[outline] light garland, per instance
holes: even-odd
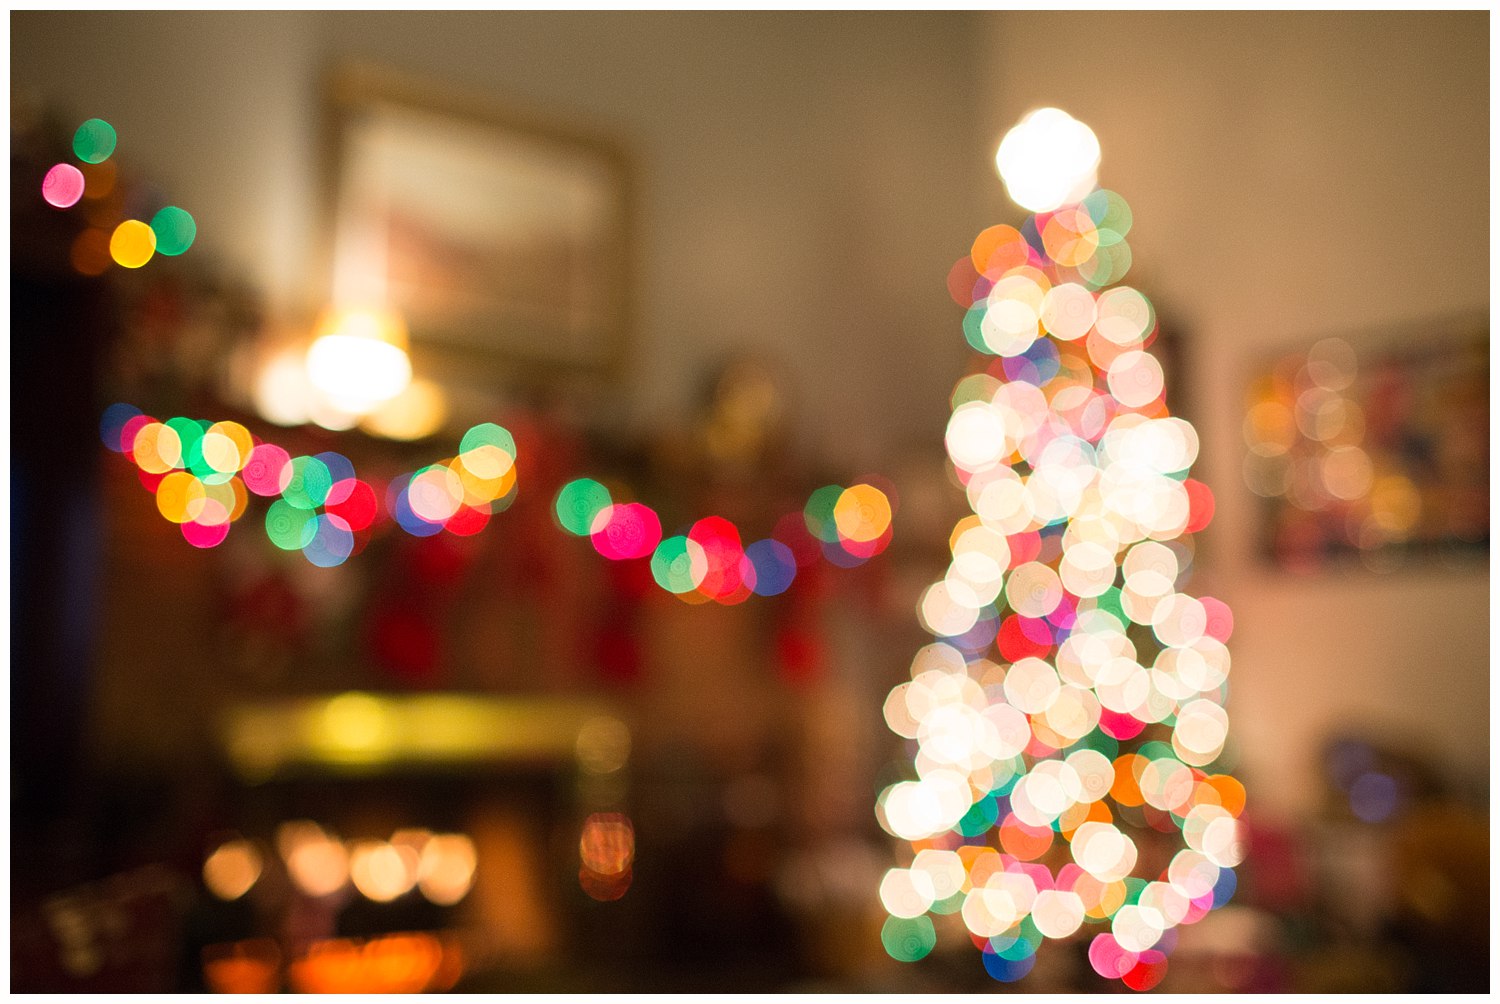
[[[688,603],[717,602],[726,606],[743,602],[752,595],[773,596],[788,590],[799,572],[821,558],[839,567],[852,568],[883,552],[892,539],[892,508],[888,496],[873,485],[825,486],[812,492],[802,512],[785,514],[777,523],[771,536],[744,546],[739,528],[720,516],[701,517],[679,534],[665,537],[656,511],[639,502],[615,503],[608,488],[594,479],[580,478],[563,485],[554,502],[558,525],[574,536],[588,537],[599,555],[611,560],[649,558],[653,577],[659,587]]]
[[[394,479],[383,493],[356,476],[352,462],[336,451],[296,457],[238,424],[181,417],[160,421],[128,403],[116,403],[105,410],[99,429],[104,445],[135,463],[142,486],[154,494],[158,510],[196,548],[218,546],[247,511],[251,495],[271,499],[265,517],[266,536],[279,549],[299,552],[319,567],[337,566],[362,549],[382,508],[409,536],[426,537],[443,532],[472,537],[513,504],[519,492],[515,438],[494,422],[472,426],[462,437],[457,454]],[[892,505],[886,493],[871,485],[827,486],[814,490],[802,512],[784,515],[770,537],[745,545],[735,524],[716,515],[699,519],[681,533],[665,538],[657,512],[641,502],[615,502],[602,482],[580,477],[563,485],[553,502],[557,525],[570,535],[588,537],[599,555],[610,560],[649,559],[653,578],[662,589],[689,603],[739,604],[753,595],[774,596],[790,588],[799,570],[821,558],[841,568],[855,567],[884,551],[892,539]]]
[[[267,539],[281,550],[300,551],[310,563],[322,567],[338,566],[363,547],[380,511],[379,495],[369,482],[359,479],[350,460],[335,451],[293,457],[286,449],[255,436],[241,424],[175,417],[162,422],[124,402],[106,408],[99,427],[104,445],[135,463],[142,486],[154,494],[160,515],[179,526],[185,539],[197,548],[211,548],[225,541],[231,526],[245,515],[251,494],[271,499],[264,522]],[[472,427],[462,439],[458,456],[423,468],[392,483],[387,500],[388,512],[412,536],[428,536],[445,530],[462,536],[482,530],[492,513],[505,510],[517,492],[514,440],[507,431],[491,422]]]

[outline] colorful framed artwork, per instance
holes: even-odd
[[[1305,572],[1352,557],[1377,570],[1392,570],[1408,558],[1489,553],[1489,332],[1486,318],[1441,322],[1389,332],[1320,340],[1304,351],[1287,354],[1265,369],[1250,386],[1245,421],[1245,482],[1261,500],[1260,551],[1282,567]]]

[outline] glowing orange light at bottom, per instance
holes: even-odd
[[[314,943],[303,956],[293,961],[287,968],[287,980],[291,991],[302,993],[397,993],[440,992],[451,988],[463,973],[463,953],[453,937],[440,938],[430,933],[402,933],[377,937],[364,942],[357,939],[331,939]]]

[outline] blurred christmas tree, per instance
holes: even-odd
[[[1196,431],[1166,406],[1163,368],[1151,351],[1159,332],[1148,298],[1120,282],[1130,265],[1131,210],[1118,194],[1094,188],[1100,149],[1090,130],[1057,109],[1036,111],[1006,137],[997,159],[1013,199],[1034,212],[1019,229],[1000,224],[983,231],[949,275],[949,289],[964,309],[963,333],[984,364],[955,386],[945,448],[972,510],[951,531],[951,565],[920,599],[919,616],[936,641],[917,652],[909,681],[894,687],[884,707],[890,728],[915,744],[915,779],[892,784],[880,794],[876,813],[887,831],[911,844],[906,864],[887,872],[879,892],[889,914],[882,940],[892,957],[911,962],[928,954],[944,932],[974,941],[990,976],[1009,983],[1026,976],[1046,938],[1084,940],[1093,970],[1140,991],[1161,982],[1178,925],[1193,923],[1230,897],[1242,853],[1243,786],[1216,766],[1227,737],[1228,607],[1182,592],[1193,561],[1192,537],[1212,518],[1212,493],[1187,475],[1199,449]]]

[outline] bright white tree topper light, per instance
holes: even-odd
[[[997,168],[1011,199],[1030,212],[1048,212],[1083,199],[1095,187],[1100,159],[1100,148],[1097,138],[1089,127],[1058,108],[1043,108],[1030,113],[1006,134],[996,154]]]

